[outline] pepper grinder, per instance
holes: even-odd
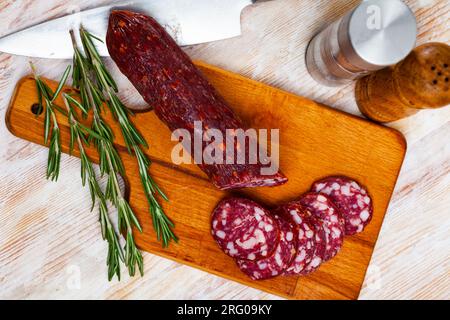
[[[412,115],[423,109],[443,107],[450,104],[450,46],[444,43],[428,43],[417,48],[403,61],[393,67],[383,69],[359,80],[356,86],[356,98],[359,109],[366,117],[379,122],[392,122]]]
[[[327,86],[339,86],[373,72],[395,64],[404,59],[415,46],[417,35],[417,24],[414,14],[406,4],[399,0],[366,0],[340,19],[329,26],[313,38],[308,47],[306,55],[306,64],[309,72],[316,81]]]

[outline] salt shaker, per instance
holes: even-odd
[[[373,72],[395,64],[404,59],[415,46],[417,35],[417,24],[414,14],[406,4],[399,0],[366,0],[340,19],[329,26],[313,38],[308,47],[306,57],[307,68],[312,77],[318,82],[328,86],[339,86]]]

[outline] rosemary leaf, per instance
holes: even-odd
[[[42,91],[40,89],[39,85],[37,81],[34,82],[36,82],[36,86],[38,97],[38,106],[39,106],[36,114],[36,118],[38,118],[42,113],[44,109],[43,104],[43,100]]]
[[[138,164],[141,181],[149,206],[149,210],[158,239],[166,247],[173,241],[177,242],[178,239],[172,230],[175,226],[166,215],[163,210],[156,197],[158,193],[165,201],[169,201],[167,197],[151,177],[149,173],[151,162],[144,153],[140,147],[148,148],[148,144],[129,118],[130,112],[116,94],[118,90],[116,83],[106,68],[95,46],[94,40],[98,39],[81,27],[80,30],[80,35],[85,53],[88,61],[86,64],[92,67],[96,80],[97,85],[99,90],[103,91],[102,101],[106,101],[106,104],[116,120],[119,124],[122,135],[129,153],[135,156]],[[107,194],[111,197],[113,193],[113,186],[108,184],[109,188]]]
[[[103,94],[103,90],[97,83],[92,80],[93,67],[90,60],[97,57],[92,57],[93,53],[85,49],[86,58],[77,47],[73,31],[71,32],[72,40],[74,47],[74,68],[73,77],[74,83],[79,91],[81,100],[82,110],[88,111],[92,110],[93,118],[91,130],[95,135],[89,135],[89,141],[92,141],[97,148],[100,162],[100,170],[102,175],[107,175],[107,184],[103,198],[96,197],[100,200],[100,207],[102,208],[108,199],[117,208],[118,218],[118,229],[125,232],[125,255],[121,256],[117,250],[113,250],[114,246],[118,246],[118,241],[111,233],[111,228],[106,221],[106,216],[101,216],[103,237],[110,243],[108,255],[108,271],[109,277],[115,273],[120,272],[120,267],[117,257],[123,258],[128,269],[130,275],[134,276],[136,272],[136,264],[143,275],[143,261],[142,256],[135,243],[131,228],[135,227],[142,233],[142,229],[131,207],[120,191],[118,176],[126,174],[123,163],[118,153],[113,144],[114,138],[112,130],[102,117],[102,107],[105,101]],[[85,47],[93,45],[91,40],[82,38],[82,42]]]
[[[44,130],[44,141],[46,145],[49,145],[49,152],[47,170],[47,179],[54,181],[58,181],[60,170],[61,152],[61,138],[60,131],[55,112],[55,110],[60,110],[61,108],[55,104],[55,102],[65,84],[70,73],[71,67],[67,67],[62,77],[57,89],[54,93],[46,83],[42,81],[36,70],[35,66],[30,61],[30,65],[33,72],[38,93],[39,105],[39,109],[42,110],[44,101],[45,103]]]
[[[59,177],[60,167],[61,151],[60,130],[56,122],[52,130],[52,136],[50,140],[49,151],[48,163],[47,170],[47,178],[53,181],[57,181]]]
[[[51,101],[53,104],[59,95],[62,89],[66,83],[72,67],[68,66],[65,71],[53,96]]]

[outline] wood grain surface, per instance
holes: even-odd
[[[163,208],[176,225],[175,231],[181,242],[163,250],[153,230],[145,195],[140,182],[139,169],[134,159],[128,155],[125,144],[121,138],[116,142],[126,170],[125,179],[130,202],[143,228],[143,233],[135,232],[136,243],[144,250],[284,297],[299,299],[354,299],[358,298],[374,247],[406,153],[406,143],[401,133],[318,104],[312,101],[214,67],[198,63],[200,69],[233,109],[250,129],[280,129],[280,164],[289,181],[285,186],[273,188],[257,188],[228,193],[217,190],[195,164],[174,166],[171,156],[175,143],[171,141],[171,133],[151,111],[137,114],[133,121],[152,146],[147,152],[153,163],[151,170],[153,177],[170,199],[170,203],[163,203]],[[306,277],[280,277],[266,281],[252,281],[238,269],[234,261],[223,253],[210,235],[210,215],[219,202],[226,197],[241,194],[256,200],[267,206],[277,206],[300,197],[316,181],[330,175],[348,175],[364,184],[369,190],[373,199],[375,209],[371,225],[361,234],[347,238],[343,249],[337,258],[326,264],[314,275]],[[37,118],[30,109],[38,102],[35,81],[27,77],[19,82],[7,113],[6,123],[10,131],[16,136],[38,144],[43,144],[43,116]],[[68,153],[70,142],[70,130],[67,122],[62,115],[59,119],[61,130],[63,152]],[[105,118],[111,125],[116,137],[120,137],[120,130],[109,113]],[[90,156],[98,162],[98,154],[91,152]],[[58,83],[48,82],[54,91]],[[58,105],[63,103],[59,98]]]
[[[45,180],[46,149],[15,138],[2,123],[0,130],[0,297],[10,299],[16,298],[161,299],[276,299],[277,297],[179,264],[150,254],[145,254],[145,277],[107,283],[104,263],[106,246],[100,238],[96,214],[89,214],[89,192],[80,188],[79,175],[79,160],[63,155],[63,172],[59,184],[50,183]],[[427,111],[389,125],[399,130],[407,137],[409,151],[359,298],[363,299],[409,298],[418,299],[448,299],[450,295],[449,235],[450,179],[450,109],[444,108],[439,110]],[[186,48],[187,52],[193,57],[221,67],[360,116],[354,101],[353,85],[330,89],[319,85],[310,78],[304,65],[304,53],[308,40],[319,30],[355,5],[359,1],[339,0],[277,0],[248,8],[243,14],[243,37]],[[42,0],[0,1],[1,36],[45,20],[63,15],[75,8],[85,8],[111,3],[111,1],[83,1]],[[448,25],[450,14],[449,2],[442,0],[406,1],[416,14],[419,24],[419,44],[430,41],[450,42]],[[0,54],[0,115],[3,119],[16,82],[28,73],[28,58]],[[131,107],[146,108],[144,104],[130,84],[118,73],[113,64],[108,62],[120,83],[124,98]],[[32,59],[41,72],[49,78],[58,78],[68,62]]]

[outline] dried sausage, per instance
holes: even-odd
[[[193,138],[196,130],[195,123],[202,122],[202,135],[204,130],[211,129],[219,130],[225,138],[227,131],[234,132],[239,129],[246,129],[244,125],[224,100],[194,65],[186,53],[182,50],[165,30],[152,18],[141,14],[128,11],[113,11],[110,17],[109,26],[106,39],[109,53],[123,74],[125,74],[147,102],[153,107],[157,116],[173,131],[180,129],[187,130]],[[205,172],[216,187],[223,190],[250,187],[277,186],[287,182],[287,178],[280,172],[270,175],[262,174],[261,169],[264,167],[259,160],[255,164],[251,164],[248,143],[245,149],[245,164],[236,164],[239,146],[235,138],[232,146],[227,146],[225,141],[222,145],[222,150],[230,149],[235,151],[233,164],[227,164],[226,158],[222,156],[223,164],[216,162],[209,164],[203,160],[199,167]],[[202,149],[202,155],[208,144],[203,140]],[[194,154],[191,147],[190,153]]]

